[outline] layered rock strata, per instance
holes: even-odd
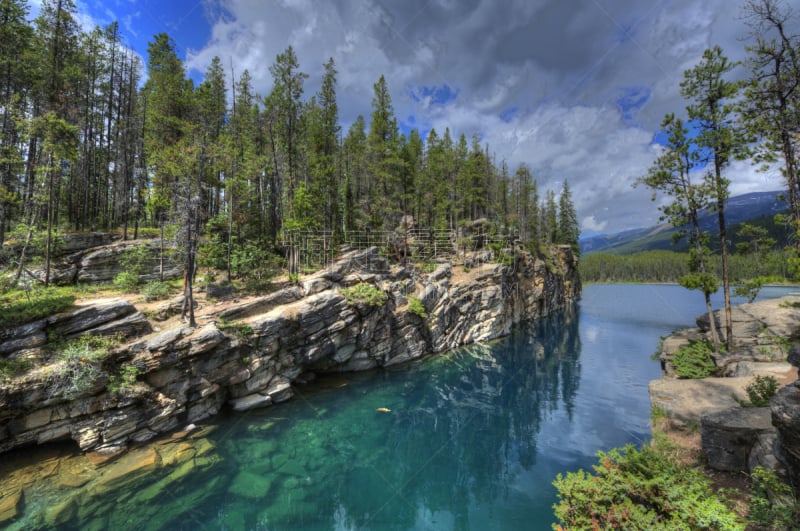
[[[97,364],[95,376],[80,391],[68,393],[52,382],[59,363],[34,370],[0,386],[0,452],[26,445],[66,439],[75,440],[82,450],[98,455],[114,455],[132,443],[140,443],[212,416],[229,407],[240,412],[291,399],[294,386],[316,373],[366,370],[394,365],[469,343],[490,340],[508,334],[514,324],[565,308],[581,294],[574,257],[568,247],[560,247],[549,262],[518,252],[511,266],[474,260],[469,271],[443,263],[427,276],[405,268],[391,268],[373,249],[349,253],[329,268],[291,287],[215,312],[200,310],[197,328],[178,323],[146,335],[150,325],[138,327],[130,323],[139,319],[135,308],[109,300],[106,306],[83,308],[33,324],[1,331],[3,344],[14,340],[28,350],[13,352],[15,357],[38,350],[53,326],[60,326],[60,334],[73,337],[85,332],[105,334],[115,330],[128,337],[125,344],[112,350]],[[368,301],[348,300],[342,290],[362,283],[388,295],[384,304],[372,305]],[[109,392],[109,381],[117,381],[126,366],[137,379]],[[411,296],[420,300],[426,313],[408,310]],[[110,318],[87,321],[91,312]]]

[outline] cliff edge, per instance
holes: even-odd
[[[24,356],[39,361],[32,370],[0,384],[0,453],[27,445],[70,439],[99,459],[116,456],[133,443],[141,443],[211,417],[228,408],[240,411],[264,407],[292,398],[293,387],[325,372],[358,371],[386,367],[471,343],[491,340],[508,334],[515,323],[538,318],[564,308],[581,296],[576,260],[569,247],[557,247],[546,261],[518,251],[509,264],[492,263],[490,252],[473,253],[461,268],[444,262],[428,274],[401,267],[391,267],[375,248],[347,253],[328,268],[280,290],[217,310],[200,307],[197,328],[173,320],[173,325],[154,324],[130,302],[117,299],[94,301],[70,311],[16,327],[0,327],[0,356]],[[50,337],[75,338],[87,335],[95,337],[115,335],[126,339],[99,357],[47,360],[40,353]],[[175,309],[180,301],[164,304],[163,313]]]

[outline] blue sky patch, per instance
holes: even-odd
[[[409,94],[412,100],[419,103],[429,99],[430,105],[445,105],[454,101],[458,98],[459,91],[452,88],[446,83],[441,85],[432,85],[428,86],[424,85],[410,88]]]
[[[627,87],[621,89],[622,95],[616,101],[617,106],[625,121],[633,121],[641,108],[650,100],[652,93],[648,87]]]
[[[512,106],[504,110],[500,115],[501,120],[506,123],[510,123],[517,115],[520,109],[516,106]]]

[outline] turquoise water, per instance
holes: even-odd
[[[403,529],[435,530],[444,529],[550,529],[556,493],[551,483],[557,473],[592,465],[596,451],[649,438],[647,381],[660,377],[659,364],[649,359],[662,335],[693,323],[693,316],[703,311],[702,297],[674,286],[600,285],[586,287],[583,300],[574,310],[516,329],[512,336],[487,345],[469,347],[391,370],[321,379],[312,385],[298,388],[293,401],[262,411],[239,415],[229,413],[209,436],[216,446],[208,466],[193,471],[141,504],[134,493],[108,495],[71,520],[74,528],[152,529]],[[783,295],[787,289],[765,290],[765,297]],[[137,485],[136,491],[147,491],[148,483]]]

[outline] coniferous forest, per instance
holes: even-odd
[[[28,6],[24,0],[0,0],[0,107],[2,114],[0,169],[0,247],[4,264],[22,271],[27,256],[37,250],[49,268],[51,243],[58,232],[118,230],[125,240],[164,230],[187,255],[200,248],[200,258],[219,268],[240,273],[280,262],[288,231],[319,231],[339,243],[350,230],[390,231],[412,218],[417,228],[453,230],[482,219],[498,234],[511,235],[538,252],[539,242],[571,244],[577,251],[578,222],[566,179],[558,197],[551,190],[540,195],[530,167],[511,168],[496,159],[478,135],[431,130],[424,136],[417,130],[400,132],[385,77],[375,80],[371,116],[359,117],[344,131],[337,110],[337,70],[332,58],[324,64],[322,84],[312,95],[292,46],[278,54],[269,70],[274,82],[268,95],[255,94],[250,74],[214,59],[200,84],[192,82],[168,34],[156,34],[149,43],[145,65],[126,45],[116,23],[84,33],[78,26],[74,0],[46,0],[33,24],[27,21]]]

